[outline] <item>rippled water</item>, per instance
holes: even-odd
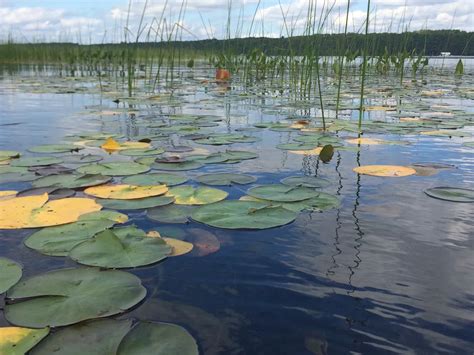
[[[436,186],[474,187],[474,150],[460,144],[473,139],[406,135],[369,135],[377,138],[409,141],[410,145],[383,145],[363,147],[360,151],[337,151],[330,164],[323,164],[314,156],[293,155],[275,148],[276,144],[289,141],[296,133],[263,130],[250,133],[262,139],[256,143],[235,145],[240,149],[258,151],[259,159],[244,161],[237,166],[217,164],[186,173],[191,177],[210,171],[244,172],[258,177],[257,184],[278,182],[282,178],[303,173],[327,178],[333,183],[323,191],[340,196],[341,207],[320,213],[301,213],[295,222],[283,227],[261,231],[226,231],[204,226],[194,222],[167,231],[208,239],[218,238],[220,251],[204,256],[194,254],[168,260],[161,264],[131,270],[144,281],[148,291],[147,300],[123,316],[179,323],[197,339],[202,354],[293,354],[358,353],[473,353],[474,340],[474,205],[432,199],[423,193],[424,189]],[[143,132],[128,115],[104,116],[82,114],[86,108],[96,105],[115,107],[110,98],[88,93],[59,94],[49,93],[32,93],[15,78],[3,77],[0,93],[0,149],[14,149],[22,151],[33,145],[59,142],[65,135],[85,131],[114,131],[133,137]],[[255,98],[236,101],[220,97],[217,102],[203,103],[203,99],[215,100],[200,89],[182,96],[184,104],[175,112],[216,114],[227,118],[217,129],[223,131],[282,118],[270,112],[280,99]],[[32,232],[27,230],[0,231],[0,253],[22,263],[26,276],[75,264],[69,259],[46,257],[26,248],[21,242]],[[401,178],[381,178],[355,174],[352,169],[358,165],[375,164],[407,164],[426,161],[453,164],[457,169],[444,170],[433,176],[412,176]],[[146,230],[170,228],[147,219],[142,211],[128,213],[131,222]],[[474,115],[474,101],[467,99],[436,99],[424,100],[430,103],[453,103]],[[249,186],[223,188],[234,199],[244,195]],[[0,184],[0,190],[29,188],[29,183]],[[160,111],[160,107],[144,107],[144,112],[150,114]],[[340,137],[355,136],[347,132],[338,132]],[[448,78],[443,78],[445,85],[456,85]],[[8,324],[0,315],[0,326]]]

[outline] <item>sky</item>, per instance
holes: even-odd
[[[259,36],[280,37],[304,33],[308,19],[308,5],[312,2],[315,6],[315,22],[321,32],[330,33],[343,31],[347,0],[132,0],[129,12],[129,0],[0,0],[0,41],[5,41],[11,36],[14,41],[23,42],[54,41],[88,43],[119,42],[124,40],[135,41],[137,37],[142,41],[162,36],[187,40],[215,38]],[[429,29],[457,29],[474,32],[474,1],[464,0],[371,0],[370,32],[381,31],[399,32],[406,28],[410,30]],[[352,32],[360,32],[366,17],[367,1],[352,0],[350,8],[348,30]],[[140,22],[145,2],[146,6],[141,27]]]

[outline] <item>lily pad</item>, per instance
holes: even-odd
[[[290,186],[304,187],[313,188],[321,188],[326,187],[330,185],[330,181],[325,179],[311,176],[293,176],[282,179],[281,182],[282,184]]]
[[[7,295],[8,299],[15,299],[15,303],[5,305],[5,317],[12,324],[29,327],[62,326],[73,324],[84,320],[110,316],[116,314],[121,313],[139,303],[146,296],[146,289],[142,286],[139,278],[129,273],[116,270],[108,270],[104,271],[94,268],[73,268],[71,269],[62,269],[35,276],[19,283],[8,291]]]
[[[63,160],[59,158],[53,157],[25,157],[17,159],[16,159],[12,161],[11,166],[20,167],[46,166],[47,165],[59,164],[63,162]]]
[[[453,187],[436,187],[430,188],[425,190],[425,193],[429,196],[438,199],[456,202],[470,203],[474,203],[474,190],[472,189],[461,188]]]
[[[116,354],[120,343],[124,337],[132,327],[132,320],[101,319],[99,320],[89,321],[61,329],[52,334],[35,347],[31,354],[34,355],[50,355],[55,353],[65,355],[108,355]]]
[[[183,175],[172,173],[150,173],[148,174],[144,174],[127,177],[122,180],[123,183],[134,185],[156,185],[161,184],[169,186],[173,186],[182,184],[188,181],[189,179]]]
[[[56,165],[42,166],[34,167],[30,167],[28,170],[35,173],[37,175],[41,176],[45,176],[63,174],[70,174],[74,172],[74,169],[69,168],[64,166],[55,164]]]
[[[279,206],[273,207],[266,203],[247,201],[223,201],[200,207],[191,215],[193,220],[218,228],[231,229],[264,229],[276,227],[288,224],[295,220],[297,214],[284,208]]]
[[[284,202],[292,202],[305,200],[314,197],[318,196],[319,192],[313,189],[305,187],[294,186],[290,186],[279,184],[271,184],[269,185],[265,185],[257,186],[248,190],[247,193],[249,195],[261,199],[273,201]]]
[[[147,210],[147,217],[153,220],[163,223],[177,224],[182,223],[187,223],[189,214],[187,208],[183,206],[180,206],[172,204],[165,206],[152,208]]]
[[[102,185],[100,186],[87,188],[84,192],[89,195],[99,198],[106,199],[112,199],[127,200],[138,199],[162,195],[166,193],[169,189],[164,185],[140,186],[121,184],[123,185]]]
[[[28,247],[46,255],[57,256],[67,256],[70,250],[77,245],[92,238],[96,234],[113,226],[117,222],[107,219],[97,219],[95,220],[82,220],[62,226],[44,228],[41,230],[34,233],[25,240],[24,244]]]
[[[201,205],[208,204],[220,201],[224,199],[228,196],[227,192],[217,189],[205,187],[200,187],[196,188],[191,186],[179,186],[171,188],[168,192],[167,195],[175,198],[175,204],[182,205]]]
[[[102,207],[93,200],[85,198],[70,198],[48,201],[48,194],[38,196],[16,197],[5,200],[0,200],[0,229],[37,228],[65,224],[77,221],[79,217],[83,214],[100,210]]]
[[[44,145],[39,145],[28,149],[28,151],[36,153],[46,153],[50,154],[59,153],[63,153],[77,151],[78,151],[85,148],[83,147],[71,144],[48,144]]]
[[[306,211],[322,211],[338,207],[340,203],[339,199],[335,196],[327,193],[319,192],[318,196],[308,199],[300,201],[292,202],[281,202],[258,199],[254,197],[250,196],[242,196],[239,200],[246,201],[254,201],[266,203],[272,206],[280,206],[291,211],[297,212]]]
[[[99,199],[96,201],[106,208],[120,210],[132,210],[145,209],[160,206],[164,206],[170,204],[174,202],[174,198],[170,196],[158,196],[146,198],[130,200],[103,199]]]
[[[0,191],[0,199],[8,199],[16,196],[18,192],[19,191],[13,190],[4,190]]]
[[[0,150],[0,159],[6,158],[8,159],[15,158],[19,158],[21,154],[20,153],[20,152],[9,150]]]
[[[23,182],[35,180],[38,177],[34,174],[29,172],[26,172],[22,173],[1,173],[0,176],[0,183],[15,182]]]
[[[183,162],[169,163],[162,163],[156,162],[151,165],[151,168],[158,170],[171,171],[182,171],[193,170],[201,168],[203,166],[200,162],[196,161],[181,161]]]
[[[53,187],[75,189],[99,185],[101,185],[111,181],[112,178],[109,176],[105,176],[98,174],[61,174],[57,175],[52,175],[39,178],[32,182],[33,187]]]
[[[161,323],[141,322],[131,330],[124,338],[119,347],[117,355],[146,355],[150,354],[159,355],[168,355],[172,354],[187,355],[198,355],[199,351],[195,340],[185,329],[177,325],[166,323]]]
[[[49,201],[71,197],[75,195],[76,191],[71,189],[51,187],[42,187],[40,188],[34,188],[20,191],[17,195],[17,197],[34,196],[42,195],[48,193]]]
[[[411,175],[416,174],[416,170],[412,168],[403,166],[383,165],[365,165],[367,166],[362,166],[354,168],[353,171],[359,174],[384,177],[402,177]]]
[[[77,169],[78,172],[85,174],[99,174],[107,176],[123,176],[134,175],[146,172],[150,170],[150,167],[140,164],[133,162],[112,162],[110,163],[99,163],[82,166]]]
[[[230,186],[233,184],[249,184],[255,182],[257,179],[253,176],[241,174],[220,173],[216,173],[212,174],[207,174],[196,177],[196,181],[204,184],[214,186]]]
[[[303,143],[287,143],[283,144],[279,144],[275,147],[282,150],[303,151],[309,151],[315,148],[316,148],[317,144]]]
[[[172,257],[179,256],[186,254],[192,251],[194,246],[193,245],[193,244],[188,242],[177,239],[165,237],[163,237],[163,240],[172,248],[172,252],[168,256]]]
[[[132,142],[132,141],[120,143],[116,141],[112,138],[108,138],[100,147],[106,151],[110,153],[117,151],[132,149],[149,149],[150,145],[149,143],[143,142]]]
[[[88,154],[86,155],[69,155],[63,156],[61,157],[65,164],[88,164],[96,162],[103,160],[103,156],[97,155]]]
[[[79,217],[79,221],[85,221],[104,220],[108,220],[113,221],[117,223],[124,223],[128,221],[128,216],[125,214],[120,213],[115,211],[107,210],[100,210],[102,211],[98,211],[89,213],[82,215]]]
[[[69,257],[81,264],[109,268],[126,268],[142,266],[152,264],[160,261],[166,258],[172,252],[171,248],[163,239],[151,237],[134,233],[129,228],[125,227],[112,230],[106,230],[97,234],[96,236],[77,245],[70,251]],[[119,232],[121,228],[123,233]]]
[[[0,354],[5,355],[21,355],[26,354],[30,350],[44,338],[49,334],[49,328],[34,329],[18,327],[0,327]]]
[[[12,260],[2,257],[0,257],[0,294],[5,292],[19,281],[22,275],[22,267],[17,263]]]
[[[159,155],[163,153],[164,153],[164,149],[160,148],[156,148],[154,149],[131,149],[122,150],[118,153],[126,156],[152,156]]]

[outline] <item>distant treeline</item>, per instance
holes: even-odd
[[[157,52],[160,57],[170,50],[174,53],[180,53],[181,57],[193,58],[200,55],[207,56],[223,54],[235,55],[248,54],[255,50],[261,51],[268,56],[278,55],[293,56],[305,55],[309,53],[324,56],[335,56],[345,54],[353,56],[357,55],[357,51],[363,48],[366,39],[363,34],[355,33],[349,33],[344,41],[344,34],[323,34],[285,38],[252,37],[223,40],[213,39],[190,41],[151,42],[104,44],[44,43],[17,43],[11,42],[0,44],[0,63],[29,63],[33,62],[50,63],[60,62],[65,63],[104,61],[123,58],[133,48],[136,58],[153,57]],[[369,56],[376,56],[386,54],[396,54],[404,51],[427,55],[438,55],[442,52],[449,52],[453,55],[474,56],[474,32],[468,32],[457,30],[425,30],[421,31],[398,33],[374,33],[368,35],[369,51]]]
[[[267,55],[303,55],[308,52],[309,47],[316,47],[320,55],[334,56],[344,53],[347,49],[354,50],[363,48],[365,41],[364,35],[356,33],[347,33],[346,44],[343,49],[341,44],[344,43],[343,34],[321,34],[309,36],[299,36],[287,38],[270,38],[264,37],[238,38],[226,40],[209,39],[205,40],[171,42],[166,44],[160,43],[140,43],[140,46],[156,46],[169,45],[188,50],[210,52],[218,52],[224,50],[230,51],[234,54],[247,54],[258,48]],[[423,31],[400,33],[377,33],[369,34],[370,55],[382,55],[386,49],[390,55],[405,50],[409,52],[414,50],[418,53],[423,53],[427,55],[438,55],[442,52],[449,52],[453,55],[474,55],[474,32],[468,32],[457,30],[427,30]]]

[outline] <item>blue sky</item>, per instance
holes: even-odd
[[[228,10],[231,9],[230,36],[287,36],[289,32],[300,34],[305,30],[308,4],[313,1],[317,4],[317,17],[329,7],[333,5],[323,29],[324,32],[336,32],[340,30],[343,22],[347,0],[277,0],[187,0],[183,17],[179,15],[184,0],[148,0],[144,23],[146,29],[140,39],[145,39],[145,33],[176,34],[179,28],[182,39],[224,38],[226,35]],[[5,40],[11,33],[16,41],[72,41],[85,43],[107,41],[107,42],[124,40],[125,29],[129,0],[0,0],[0,39]],[[371,15],[371,31],[396,31],[406,26],[413,30],[425,28],[433,29],[454,28],[470,31],[474,31],[474,1],[460,0],[372,0]],[[366,1],[352,0],[349,21],[349,29],[354,32],[359,30],[365,18]],[[145,0],[132,0],[132,8],[129,18],[129,36],[135,38],[141,13]],[[161,17],[163,21],[159,27],[157,22]],[[256,12],[255,21],[251,22]]]

